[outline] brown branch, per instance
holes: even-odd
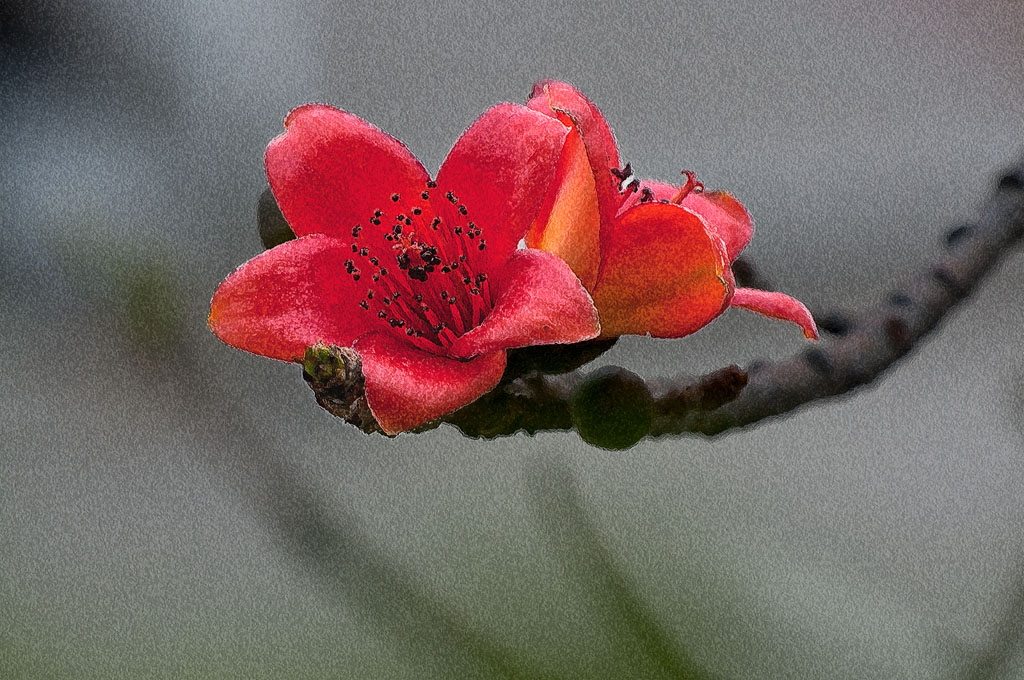
[[[882,304],[851,315],[821,314],[821,327],[834,339],[805,349],[787,359],[775,362],[756,362],[744,371],[733,366],[696,379],[683,377],[645,382],[626,370],[612,367],[586,377],[578,371],[547,376],[527,361],[514,365],[497,388],[474,403],[421,429],[429,429],[448,421],[470,436],[493,437],[519,432],[578,429],[585,440],[610,448],[626,448],[645,436],[655,437],[688,432],[714,435],[791,411],[805,404],[846,393],[877,378],[935,328],[944,315],[971,292],[1007,250],[1024,236],[1024,159],[1002,176],[982,207],[978,221],[947,232],[944,249],[934,264],[892,292]],[[748,264],[741,264],[741,277],[757,283],[758,276]],[[594,348],[587,342],[578,348],[582,356],[592,358]],[[323,405],[323,390],[312,380],[308,381]],[[575,348],[562,348],[558,352],[571,353]],[[361,426],[369,429],[360,411]]]

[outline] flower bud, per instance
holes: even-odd
[[[571,410],[574,424],[582,439],[592,445],[611,450],[629,449],[650,432],[654,402],[645,382],[636,374],[617,366],[607,366],[592,372],[573,394],[571,401]]]

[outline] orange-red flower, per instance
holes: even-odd
[[[557,254],[571,266],[592,296],[599,313],[603,337],[646,333],[656,337],[680,337],[698,330],[733,305],[799,324],[808,338],[817,338],[817,328],[806,306],[786,294],[736,287],[731,265],[750,239],[754,228],[746,210],[734,197],[723,191],[706,191],[689,171],[684,186],[632,179],[630,167],[623,169],[613,135],[599,109],[570,84],[544,80],[536,85],[527,106],[562,122],[570,130],[553,186],[539,217],[525,239],[528,246]]]
[[[540,209],[569,131],[560,122],[519,105],[503,104],[486,111],[458,140],[433,180],[404,145],[356,116],[328,106],[311,104],[293,110],[285,120],[286,132],[271,142],[264,158],[272,192],[297,237],[246,262],[221,283],[212,300],[208,325],[221,340],[241,349],[281,360],[297,360],[316,342],[352,347],[361,355],[367,403],[380,426],[390,434],[410,429],[469,403],[495,386],[504,371],[507,349],[538,344],[577,342],[595,337],[600,329],[592,300],[566,263],[548,252],[516,248]]]

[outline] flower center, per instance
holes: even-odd
[[[429,206],[430,191],[437,188],[435,182],[428,182],[419,197],[435,216],[430,220],[419,205],[404,202],[399,194],[393,194],[391,211],[379,207],[368,220],[374,227],[372,236],[362,234],[363,228],[359,224],[352,228],[352,251],[355,257],[344,262],[346,272],[356,281],[364,280],[361,267],[368,267],[370,284],[359,306],[393,328],[402,329],[412,342],[422,349],[436,353],[449,347],[461,335],[480,324],[493,305],[486,274],[474,271],[468,253],[474,248],[482,251],[487,247],[481,229],[469,219],[469,209],[451,192],[447,192],[443,205]],[[378,229],[388,223],[389,229]]]

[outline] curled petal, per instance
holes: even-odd
[[[600,110],[572,85],[554,80],[547,80],[535,83],[532,95],[527,105],[531,108],[556,116],[566,124],[576,128],[584,141],[594,177],[601,213],[606,222],[612,218],[621,200],[618,190],[620,180],[611,173],[611,169],[619,169],[621,164],[614,136]]]
[[[326,105],[310,104],[294,109],[285,120],[286,132],[271,141],[265,153],[267,176],[276,199],[285,217],[297,236],[319,233],[345,237],[357,223],[369,228],[368,221],[376,209],[388,210],[393,204],[392,195],[418,197],[429,177],[422,165],[401,142],[354,115]]]
[[[495,303],[493,309],[480,325],[458,338],[449,351],[453,356],[467,357],[503,349],[536,345],[579,342],[596,337],[601,332],[597,312],[589,295],[568,265],[555,255],[537,250],[515,250],[495,284]]]
[[[501,267],[524,237],[542,205],[561,154],[568,129],[559,122],[520,105],[507,103],[495,106],[484,113],[457,141],[439,170],[437,180],[438,188],[430,194],[438,216],[463,223],[473,221],[481,230],[487,247],[480,251],[474,244],[468,252],[476,271],[493,272]],[[454,205],[447,201],[448,191],[468,210],[465,216],[459,216]]]
[[[753,226],[751,218],[742,204],[729,193],[722,191],[693,191],[683,198],[681,205],[700,215],[724,242],[729,261],[734,261],[749,242],[753,233]],[[638,205],[647,190],[652,200],[670,200],[680,191],[680,186],[658,181],[643,180],[639,190],[630,195],[619,210],[620,214],[631,207]]]
[[[601,222],[593,176],[582,140],[578,132],[574,128],[568,135],[555,175],[554,187],[526,238],[526,246],[556,254],[567,263],[589,291],[595,284],[600,260],[600,248],[599,241]]]
[[[769,317],[793,322],[801,327],[806,338],[815,340],[819,337],[816,325],[809,311],[804,304],[789,296],[778,292],[771,292],[748,288],[736,288],[730,305],[742,307]]]
[[[354,339],[368,330],[373,320],[356,305],[367,290],[345,273],[341,264],[351,253],[346,242],[321,235],[312,235],[281,244],[241,265],[220,284],[213,297],[208,322],[209,327],[225,343],[250,352],[282,360],[301,359],[306,348],[319,341],[348,347]]]
[[[683,199],[682,206],[691,210],[702,217],[723,241],[729,261],[734,261],[749,243],[753,234],[753,226],[751,218],[742,204],[729,193],[722,191],[707,191],[703,192],[692,192]]]
[[[602,265],[592,297],[599,312],[603,337],[648,333],[656,337],[682,337],[698,330],[720,314],[725,308],[732,291],[723,245],[697,214],[674,204],[648,203],[633,208],[622,214],[602,236]]]
[[[489,391],[499,382],[505,368],[506,358],[504,351],[489,352],[466,362],[425,352],[386,332],[373,332],[358,338],[353,347],[361,355],[367,403],[377,422],[386,433],[395,434],[424,424],[468,404]]]

